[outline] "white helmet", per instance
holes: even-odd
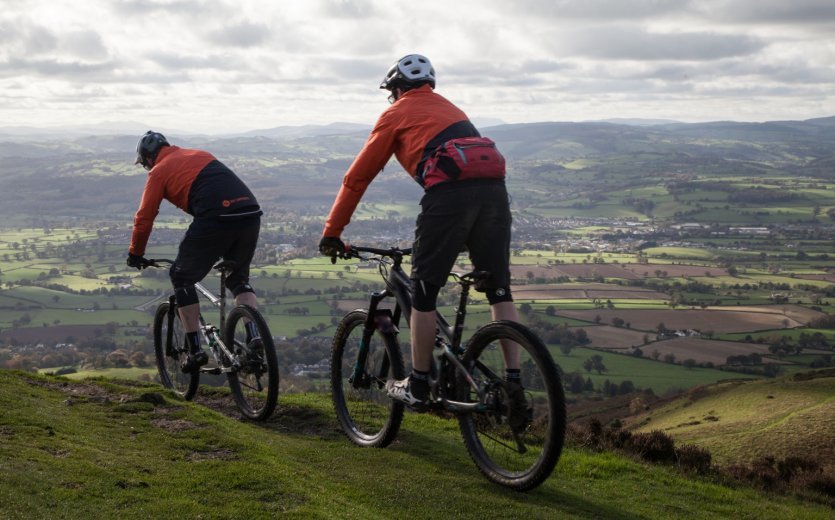
[[[392,65],[381,83],[380,88],[392,91],[396,88],[412,88],[427,82],[434,90],[435,86],[435,72],[428,58],[424,56],[416,54],[412,54],[404,57],[399,60]]]

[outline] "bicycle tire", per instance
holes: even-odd
[[[269,418],[277,405],[279,386],[279,374],[277,357],[273,340],[267,324],[260,312],[248,305],[237,305],[228,315],[225,327],[224,342],[238,359],[241,368],[226,373],[231,392],[239,409],[244,416],[253,420],[263,421]],[[247,342],[245,323],[253,321],[260,337],[260,342],[251,341]],[[227,367],[231,365],[231,360],[221,358],[221,363]]]
[[[550,476],[560,456],[564,441],[566,425],[566,414],[564,394],[558,370],[547,348],[533,332],[523,325],[509,321],[494,321],[477,330],[468,343],[462,361],[480,388],[489,388],[491,411],[467,413],[458,416],[461,433],[469,454],[481,472],[490,480],[504,486],[521,491],[529,490],[539,485]],[[520,345],[522,377],[526,400],[522,423],[514,430],[509,424],[512,420],[508,387],[504,380],[504,363],[500,345],[500,340],[511,340]],[[462,376],[456,380],[456,393],[459,401],[477,401],[475,394]]]
[[[197,392],[199,381],[199,372],[183,373],[181,369],[181,365],[188,355],[185,332],[175,306],[166,301],[158,306],[155,314],[153,326],[155,356],[161,384],[187,400],[191,400]],[[173,329],[169,335],[169,323],[173,323]],[[173,312],[173,322],[168,316]]]
[[[363,383],[356,388],[349,379],[353,374],[359,346],[368,314],[367,310],[356,310],[347,314],[339,324],[333,340],[331,358],[331,382],[333,403],[342,430],[351,441],[360,446],[381,448],[390,444],[396,437],[402,421],[404,410],[404,404],[392,400],[386,395],[385,382],[389,379],[401,379],[405,378],[402,355],[394,332],[386,333],[376,330],[371,338],[366,365],[373,369],[363,371]],[[384,360],[388,360],[388,369],[382,378],[379,373],[383,371]]]

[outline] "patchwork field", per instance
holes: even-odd
[[[763,362],[781,364],[790,364],[790,362],[767,357],[771,354],[768,349],[768,345],[753,343],[708,340],[695,337],[681,337],[651,343],[643,347],[645,356],[652,355],[653,351],[658,351],[661,358],[668,354],[673,354],[677,361],[692,359],[699,363],[705,363],[709,362],[718,365],[725,364],[728,356],[748,355],[755,353],[763,355]]]
[[[644,338],[647,334],[646,332],[610,326],[595,326],[579,327],[584,329],[591,342],[588,346],[596,348],[601,348],[609,350],[624,350],[640,346],[644,344]],[[653,333],[652,340],[655,337]]]
[[[560,311],[561,315],[591,322],[599,315],[602,323],[609,323],[613,318],[618,317],[631,324],[631,328],[646,331],[657,330],[658,324],[663,324],[667,329],[678,330],[696,329],[702,331],[713,331],[717,333],[734,332],[746,332],[797,327],[807,324],[809,320],[823,315],[823,313],[793,305],[776,305],[755,307],[710,307],[706,309],[661,309],[652,311],[629,309],[610,309],[570,310]]]
[[[669,298],[666,294],[654,290],[635,287],[628,287],[610,284],[594,283],[586,284],[537,284],[514,286],[513,291],[514,297],[519,300],[554,300],[577,299],[632,299],[665,300]]]

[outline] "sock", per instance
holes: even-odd
[[[413,395],[417,398],[423,400],[428,399],[429,389],[429,372],[420,371],[413,368],[410,377],[410,389]]]
[[[195,354],[201,351],[200,345],[199,332],[195,331],[196,332],[190,332],[186,333],[187,341],[190,348],[190,353]]]
[[[521,384],[521,369],[506,369],[506,373],[505,378],[506,382],[511,382]]]

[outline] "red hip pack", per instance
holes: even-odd
[[[505,160],[491,139],[483,137],[466,137],[453,139],[443,143],[426,160],[417,180],[426,189],[443,182],[481,178],[493,178],[500,179],[505,177]]]

